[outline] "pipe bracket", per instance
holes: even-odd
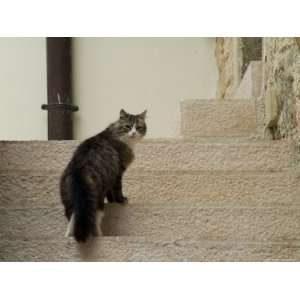
[[[41,108],[44,110],[62,110],[66,111],[75,112],[79,110],[79,107],[75,105],[67,103],[50,103],[48,104],[42,104]]]

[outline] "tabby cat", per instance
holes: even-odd
[[[69,222],[66,236],[74,236],[77,242],[84,242],[91,236],[96,236],[101,234],[100,224],[103,216],[104,204],[105,196],[109,202],[125,203],[128,199],[123,195],[122,188],[122,176],[134,158],[133,148],[135,144],[145,136],[147,129],[145,120],[146,112],[136,115],[129,114],[122,109],[118,120],[108,126],[105,130],[81,143],[75,151],[71,160],[64,171],[60,183],[60,189],[61,197],[65,210],[65,215]]]

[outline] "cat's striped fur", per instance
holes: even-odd
[[[86,140],[80,144],[74,153],[61,178],[60,187],[61,198],[65,209],[65,215],[69,221],[67,236],[73,235],[78,242],[84,242],[91,236],[100,234],[100,225],[102,213],[104,209],[104,201],[105,197],[111,202],[125,203],[128,199],[123,195],[122,188],[122,178],[123,174],[134,158],[133,145],[145,136],[147,129],[145,119],[146,111],[138,115],[132,115],[120,110],[120,119],[113,123],[100,133]]]

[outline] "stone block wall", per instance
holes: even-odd
[[[264,79],[263,96],[265,104],[265,125],[266,129],[271,135],[273,139],[277,139],[290,137],[299,140],[300,102],[300,47],[299,38],[264,38],[263,45],[264,73],[263,75]]]
[[[215,51],[219,72],[219,78],[217,90],[217,97],[224,99],[230,98],[239,85],[247,66],[251,60],[263,60],[263,86],[260,98],[263,109],[263,117],[265,136],[274,139],[291,138],[298,141],[300,136],[300,38],[217,38]]]
[[[240,40],[237,38],[227,37],[222,38],[216,38],[216,44],[215,53],[219,75],[218,83],[217,88],[217,98],[222,99],[229,98],[234,92],[238,86],[240,81],[240,71],[241,67],[239,45]]]
[[[216,45],[215,54],[219,73],[219,77],[217,89],[217,98],[225,99],[232,97],[239,85],[243,76],[245,73],[250,62],[253,61],[261,60],[262,54],[262,38],[249,38],[227,37],[222,38],[216,38]]]

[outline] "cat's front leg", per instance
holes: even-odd
[[[122,175],[119,175],[117,178],[117,179],[113,188],[113,193],[114,199],[117,203],[121,203],[124,204],[128,202],[128,198],[123,195],[122,186]]]
[[[113,190],[109,190],[106,195],[106,197],[109,203],[117,202],[115,200],[115,199]]]

